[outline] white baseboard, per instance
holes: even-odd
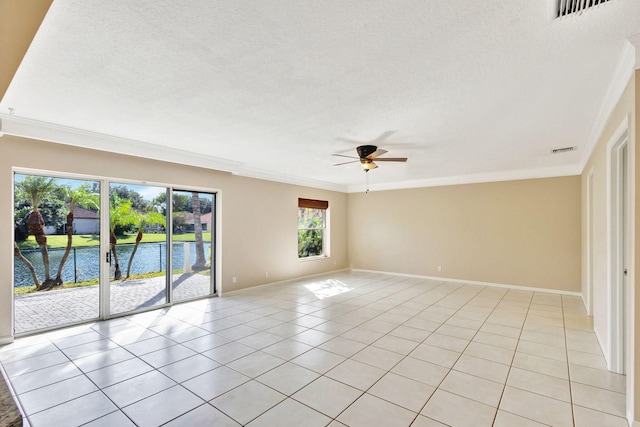
[[[14,341],[14,337],[12,336],[9,336],[5,337],[0,337],[0,345],[4,345],[13,343]]]
[[[343,272],[351,270],[348,268],[341,269],[325,272],[311,275],[297,277],[280,281],[267,283],[260,285],[251,286],[249,287],[231,291],[224,292],[224,296],[234,295],[242,293],[246,291],[253,290],[259,287],[264,287],[275,286],[293,282],[303,280],[311,279]],[[223,296],[221,292],[217,293],[221,297]]]
[[[604,356],[607,363],[607,367],[609,365],[608,360],[606,360],[606,356],[608,353],[608,349],[605,344],[606,344],[603,340],[600,334],[599,330],[597,330],[594,325],[593,331],[595,335],[601,350],[603,352],[603,356]]]
[[[572,296],[583,297],[581,292],[557,290],[542,288],[505,284],[458,279],[443,277],[419,275],[400,273],[371,270],[361,269],[351,269],[355,272],[360,272],[373,273],[397,276],[423,279],[430,280],[435,280],[449,282],[474,285],[504,288],[529,291],[540,292]]]

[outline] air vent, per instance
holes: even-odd
[[[577,146],[571,146],[573,147],[569,147],[559,148],[551,150],[552,154],[558,154],[567,152],[576,151],[577,150]]]
[[[611,0],[556,0],[557,4],[556,13],[556,18],[557,18],[573,14],[579,14],[585,10],[592,8],[600,4],[610,1]]]

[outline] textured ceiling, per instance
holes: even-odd
[[[48,127],[60,135],[47,138],[65,143],[64,130],[78,135],[73,144],[134,154],[159,152],[157,156],[277,180],[306,183],[322,187],[358,190],[366,177],[357,164],[335,167],[334,151],[355,155],[356,141],[368,142],[382,136],[379,145],[393,156],[409,156],[407,164],[382,163],[369,174],[372,189],[420,185],[468,177],[525,177],[579,174],[626,39],[640,32],[640,0],[613,0],[578,16],[551,20],[548,1],[403,0],[395,1],[232,1],[193,0],[188,2],[160,0],[55,0],[0,104],[0,113],[21,122],[24,130]],[[551,156],[551,148],[578,146],[578,151]],[[45,137],[33,129],[33,136]]]

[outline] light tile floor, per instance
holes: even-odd
[[[576,297],[357,272],[352,272],[256,288],[226,296],[196,301],[149,312],[19,339],[0,349],[0,361],[32,426],[201,426],[413,426],[420,427],[451,426],[576,426],[624,426],[625,377],[608,372],[581,300]]]

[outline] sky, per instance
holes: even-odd
[[[112,182],[111,185],[121,186],[120,185],[127,187],[127,188],[136,192],[141,195],[144,200],[151,201],[160,194],[166,191],[166,187],[160,187],[140,185],[126,184],[122,183]]]
[[[74,189],[86,183],[91,184],[98,181],[75,179],[58,178],[54,178],[56,183],[61,186],[68,186]],[[28,175],[24,174],[20,174],[16,173],[15,176],[15,182],[19,182],[23,180]]]

